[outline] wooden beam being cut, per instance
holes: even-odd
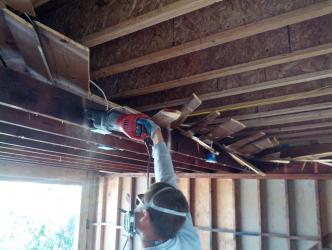
[[[299,50],[292,52],[279,55],[256,60],[251,62],[243,63],[219,69],[209,71],[169,81],[159,83],[155,83],[142,88],[127,90],[119,93],[112,96],[113,99],[120,98],[124,98],[148,94],[160,91],[186,86],[191,84],[205,81],[241,73],[264,68],[276,65],[283,64],[327,54],[332,53],[332,43],[326,43],[326,44]]]
[[[288,86],[300,83],[303,83],[316,80],[328,78],[332,77],[332,69],[325,70],[309,73],[301,74],[289,77],[279,79],[275,80],[267,81],[254,84],[249,84],[241,87],[233,88],[228,89],[211,93],[200,94],[200,100],[204,101],[227,97],[241,94],[270,89],[280,87]],[[138,107],[139,110],[143,112],[148,111],[155,110],[166,107],[172,107],[182,105],[187,100],[184,98],[168,101],[161,103],[159,103]]]
[[[180,0],[173,3],[157,9],[140,16],[133,18],[102,30],[88,35],[82,39],[81,43],[89,47],[97,46],[98,45],[115,39],[160,23],[174,18],[194,11],[208,6],[220,1],[222,0]]]
[[[328,14],[332,12],[332,3],[330,0],[292,11],[273,17],[268,18],[232,29],[224,31],[205,37],[163,50],[152,53],[120,63],[108,66],[95,71],[92,73],[92,77],[95,79],[130,70],[180,56],[204,49],[240,39],[283,27]]]
[[[191,98],[188,100],[186,104],[185,103],[181,109],[181,114],[179,118],[171,124],[171,126],[173,129],[177,128],[186,120],[189,115],[201,105],[202,101],[194,94],[192,94]]]

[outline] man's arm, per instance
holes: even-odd
[[[156,182],[164,182],[176,187],[176,176],[174,170],[170,153],[164,141],[160,128],[157,128],[153,134],[152,138],[154,146],[153,145],[153,150],[154,166]]]

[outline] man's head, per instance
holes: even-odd
[[[185,220],[185,216],[183,216],[183,212],[186,213],[188,212],[188,204],[182,192],[170,185],[165,183],[160,182],[152,185],[151,186],[148,191],[144,194],[143,201],[144,204],[152,203],[160,208],[165,208],[174,211],[180,212],[179,215],[170,214],[165,212],[159,211],[156,209],[149,207],[137,212],[137,228],[140,233],[144,235],[150,234],[154,234],[159,239],[166,240],[174,237],[177,232],[181,227]]]

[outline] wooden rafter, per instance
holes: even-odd
[[[327,109],[331,109],[332,107],[332,102],[325,102],[323,103],[313,104],[301,106],[285,108],[286,109],[278,109],[269,111],[253,113],[254,114],[249,114],[233,116],[233,118],[239,120],[239,121],[243,121],[262,118],[277,116],[290,114],[294,114],[304,112],[314,111]],[[223,122],[227,120],[227,118],[223,118],[221,119],[216,120],[212,123],[218,123]]]
[[[332,94],[332,86],[327,86],[325,87],[316,89],[303,92],[299,92],[295,94],[285,95],[278,96],[269,98],[261,99],[250,101],[241,102],[217,107],[213,107],[205,109],[198,110],[198,111],[193,113],[191,116],[194,116],[203,115],[212,111],[216,111],[216,110],[220,112],[224,111],[244,109],[245,108],[257,107],[267,105],[282,103],[310,98],[325,96],[330,95]]]
[[[325,2],[315,4],[283,14],[277,16],[264,19],[260,21],[241,26],[233,29],[224,31],[205,37],[153,53],[129,60],[125,62],[108,66],[97,70],[91,74],[94,79],[111,75],[158,62],[176,57],[222,44],[268,31],[276,29],[317,17],[328,14],[332,12],[332,1],[323,1]]]
[[[186,14],[199,9],[206,7],[215,3],[222,0],[180,0],[173,3],[160,8],[137,17],[128,20],[120,23],[116,25],[109,27],[91,34],[83,38],[81,42],[87,46],[92,47],[129,34],[146,28],[182,15]]]
[[[291,114],[275,116],[267,118],[261,118],[244,121],[242,122],[249,128],[266,126],[277,125],[285,124],[290,123],[308,121],[312,121],[322,119],[328,119],[332,118],[332,109],[329,109],[325,110],[320,110],[316,111],[306,112],[295,114]]]
[[[316,80],[328,78],[332,77],[332,69],[325,70],[309,73],[301,74],[289,77],[282,78],[275,80],[268,81],[252,84],[246,85],[242,87],[232,88],[224,90],[211,93],[200,94],[199,96],[202,101],[210,100],[232,96],[247,93],[275,88],[280,87],[289,86],[294,84],[303,83]],[[186,98],[179,98],[181,99],[172,100],[164,102],[138,107],[139,110],[144,112],[147,111],[156,110],[161,108],[178,106],[183,104],[186,100]]]
[[[126,90],[117,94],[112,95],[113,99],[137,96],[175,88],[180,87],[186,86],[191,84],[205,81],[250,71],[268,67],[281,64],[288,63],[300,60],[314,57],[327,54],[332,53],[332,43],[327,43],[325,44],[299,50],[293,52],[281,54],[279,55],[256,60],[227,67],[196,74],[164,82],[154,83],[148,86],[136,89]]]

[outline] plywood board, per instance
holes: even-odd
[[[235,194],[235,185],[234,180],[224,180],[216,179],[216,191],[215,189],[216,195],[215,194],[216,200],[212,201],[216,203],[215,207],[216,211],[214,211],[215,215],[215,218],[213,218],[214,224],[216,224],[218,228],[222,228],[236,231],[236,220],[235,215],[236,217]],[[218,245],[219,249],[232,250],[230,249],[236,250],[236,241],[234,235],[230,234],[222,234],[218,233],[217,236]]]

